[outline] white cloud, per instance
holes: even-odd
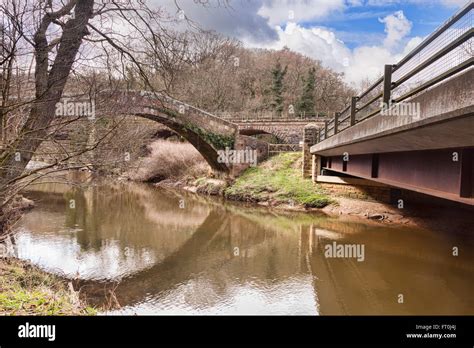
[[[363,6],[364,2],[363,0],[347,0],[347,4],[350,6],[356,7],[357,6]]]
[[[295,23],[288,23],[285,29],[277,27],[277,32],[279,36],[279,41],[272,45],[271,48],[280,49],[286,46],[294,51],[302,53],[310,57],[320,60],[326,66],[339,71],[344,70],[344,64],[351,58],[351,51],[347,48],[343,42],[337,39],[335,33],[322,28],[316,28],[306,29]]]
[[[437,6],[440,5],[447,7],[455,8],[456,7],[460,7],[468,3],[471,0],[366,0],[366,5],[371,6],[385,6],[399,4],[405,4],[409,3],[417,5]]]
[[[301,22],[319,19],[335,11],[344,10],[345,8],[345,0],[263,0],[263,6],[259,9],[258,14],[269,19],[270,24],[277,25],[283,24],[289,21]]]
[[[317,27],[307,28],[295,23],[288,23],[285,28],[277,27],[277,31],[279,38],[277,42],[266,46],[267,48],[280,49],[286,46],[292,50],[321,61],[323,65],[345,74],[346,81],[356,86],[365,79],[375,79],[382,75],[384,64],[394,64],[419,44],[423,40],[418,37],[407,39],[411,29],[411,24],[401,11],[382,18],[381,22],[385,24],[386,35],[380,45],[360,46],[352,50],[342,41],[338,39],[335,33],[329,29]]]
[[[350,65],[343,71],[345,74],[345,80],[350,83],[356,86],[365,79],[373,80],[381,76],[383,72],[383,68],[385,64],[392,64],[401,58],[399,55],[393,55],[387,48],[380,46],[363,46],[354,49]]]
[[[419,37],[414,37],[410,39],[405,46],[405,47],[402,54],[404,56],[408,55],[411,51],[417,47],[423,40],[423,38]]]
[[[441,2],[444,6],[451,7],[461,7],[467,4],[470,0],[441,0]]]
[[[185,16],[203,29],[212,30],[228,36],[235,37],[239,39],[265,43],[277,39],[276,31],[273,25],[270,25],[268,19],[258,14],[259,9],[263,6],[263,0],[235,1],[230,1],[227,7],[222,0],[209,0],[206,4],[201,4],[197,1],[183,0],[150,0],[155,6],[160,7],[166,12],[172,16],[177,15],[178,11],[177,4]]]
[[[379,20],[380,22],[385,24],[385,32],[387,35],[384,41],[385,46],[390,49],[396,48],[396,47],[404,37],[410,33],[412,27],[412,23],[405,17],[403,11],[398,11],[393,14],[387,16]]]

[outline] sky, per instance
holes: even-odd
[[[246,47],[280,49],[286,46],[292,50],[321,61],[323,65],[345,74],[343,79],[356,87],[366,79],[372,80],[381,76],[384,64],[394,64],[420,43],[428,35],[466,4],[470,0],[228,0],[228,6],[222,5],[225,0],[208,0],[208,6],[203,6],[191,0],[176,0],[185,16],[197,22],[200,26],[241,40]],[[174,0],[151,0],[170,11],[177,11]]]

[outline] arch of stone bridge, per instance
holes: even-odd
[[[140,112],[133,113],[133,115],[157,122],[166,126],[184,138],[193,145],[211,167],[213,169],[219,172],[228,173],[230,172],[230,168],[224,163],[219,163],[217,150],[197,133],[184,126],[180,123],[174,121],[166,114],[161,112],[153,113],[155,114]]]
[[[105,113],[111,115],[133,115],[154,121],[166,126],[184,138],[196,148],[213,170],[225,173],[231,173],[231,166],[218,161],[218,150],[226,144],[234,141],[238,134],[237,126],[230,122],[220,119],[213,115],[162,94],[143,91],[103,91],[98,94],[97,114]]]
[[[246,122],[238,123],[237,122],[240,134],[246,135],[269,134],[276,136],[282,143],[293,144],[299,144],[303,139],[303,133],[304,127],[310,122],[274,121],[264,121],[256,122]],[[324,122],[320,121],[312,122],[320,127],[324,127]]]
[[[298,143],[302,135],[299,134],[299,132],[289,132],[284,129],[280,129],[280,127],[271,127],[265,126],[263,127],[240,128],[239,133],[243,135],[251,136],[263,134],[273,135],[277,138],[279,142],[286,143]]]
[[[259,149],[258,143],[245,136],[261,134],[270,134],[276,137],[280,143],[297,144],[302,141],[305,122],[277,121],[246,122],[242,123],[228,121],[165,95],[143,91],[104,91],[99,94],[98,113],[103,107],[105,112],[110,114],[133,115],[152,120],[167,126],[192,144],[215,171],[231,174],[235,174],[235,168],[224,163],[219,163],[218,150],[229,145],[233,142],[239,149],[250,147],[254,149]],[[265,151],[259,151],[261,159],[268,155]]]
[[[278,142],[287,142],[287,139],[285,139],[283,134],[278,134],[278,132],[269,132],[265,130],[256,128],[247,128],[243,129],[239,129],[239,134],[245,135],[247,136],[264,135],[262,134],[268,135],[272,135],[277,138]]]

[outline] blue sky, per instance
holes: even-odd
[[[352,49],[363,44],[377,44],[377,40],[383,40],[384,34],[384,24],[377,19],[385,17],[396,11],[402,10],[404,14],[412,23],[411,35],[416,36],[425,37],[431,33],[458,10],[459,6],[455,4],[448,6],[442,6],[438,3],[434,2],[426,2],[422,3],[405,1],[398,3],[389,3],[377,6],[372,6],[368,5],[360,6],[348,7],[345,11],[334,14],[325,18],[312,21],[307,21],[300,23],[305,27],[321,26],[326,27],[338,33],[340,38]]]

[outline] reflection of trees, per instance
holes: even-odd
[[[149,247],[171,251],[177,246],[181,244],[204,219],[208,212],[207,207],[191,202],[186,205],[186,209],[179,209],[179,198],[165,196],[160,192],[148,189],[144,189],[139,185],[127,185],[127,190],[123,191],[123,186],[117,185],[99,189],[94,192],[91,199],[93,210],[86,212],[88,216],[93,217],[93,222],[99,226],[91,226],[93,232],[97,233],[96,239],[100,240],[111,239],[117,240],[124,247]],[[85,230],[81,233],[90,236],[89,231]]]
[[[120,305],[132,305],[143,299],[144,294],[156,297],[164,296],[188,281],[198,281],[200,285],[187,292],[187,300],[192,305],[200,306],[199,301],[212,302],[227,297],[236,285],[253,284],[257,287],[280,283],[299,274],[308,274],[305,256],[301,249],[302,239],[308,237],[304,234],[307,229],[300,229],[300,221],[293,214],[283,218],[279,215],[242,212],[233,208],[225,208],[215,205],[205,220],[181,247],[150,268],[123,279],[115,291]],[[104,285],[93,282],[85,282],[87,295],[101,302],[104,295]],[[316,219],[307,217],[303,220],[305,225]],[[203,293],[213,294],[213,296],[203,296]]]
[[[179,201],[180,197],[168,195],[158,190],[151,190],[141,185],[125,185],[118,184],[96,187],[90,187],[85,190],[72,188],[61,195],[43,194],[37,193],[33,194],[34,198],[42,202],[41,209],[61,218],[60,210],[65,212],[65,227],[76,230],[74,236],[83,250],[87,251],[91,250],[100,251],[105,240],[115,240],[121,247],[136,248],[148,247],[166,250],[172,250],[186,240],[192,232],[207,216],[209,209],[204,205],[187,199],[185,209],[179,209]],[[75,208],[71,209],[69,205],[69,200],[74,200]],[[31,221],[31,230],[35,231],[35,222]]]
[[[143,299],[144,293],[158,297],[170,292],[178,286],[192,280],[200,279],[201,286],[194,288],[191,294],[186,295],[189,301],[213,301],[210,297],[202,295],[210,291],[214,293],[214,302],[229,293],[236,284],[243,284],[249,282],[280,282],[295,275],[300,269],[298,257],[298,241],[299,235],[291,231],[275,233],[271,224],[262,227],[257,225],[252,221],[227,212],[221,208],[216,207],[209,214],[205,221],[181,247],[153,267],[135,274],[123,280],[115,290],[117,298],[122,305],[131,305]],[[103,297],[103,284],[87,282],[87,295],[100,301]],[[238,256],[234,253],[238,247]]]
[[[62,269],[71,277],[78,272],[82,275],[96,279],[110,279],[140,270],[160,261],[180,247],[191,235],[208,214],[209,208],[202,203],[186,200],[185,209],[179,209],[179,196],[167,194],[143,185],[136,185],[128,183],[87,188],[83,190],[76,188],[63,189],[55,194],[40,192],[31,192],[30,196],[39,202],[39,206],[24,218],[22,224],[33,238],[33,243],[44,246],[53,243],[51,256],[44,258],[39,253],[32,250],[33,256],[38,258],[43,266],[51,270]],[[69,205],[70,200],[74,200],[75,208],[71,209]],[[64,264],[58,262],[59,258],[64,258]]]
[[[321,314],[370,314],[457,313],[472,313],[472,304],[465,303],[473,289],[466,280],[473,277],[472,260],[467,256],[472,248],[450,234],[435,234],[427,230],[386,226],[373,222],[364,223],[330,218],[320,215],[275,213],[216,202],[200,197],[185,197],[186,209],[178,209],[181,193],[151,190],[145,186],[127,185],[125,189],[120,185],[81,192],[76,191],[69,193],[76,201],[76,212],[68,212],[68,226],[78,225],[85,230],[74,234],[69,233],[65,238],[80,238],[85,254],[96,240],[101,253],[105,255],[109,245],[99,244],[111,240],[137,250],[148,248],[158,256],[149,263],[130,267],[134,273],[123,279],[115,291],[119,302],[123,306],[138,304],[146,296],[153,301],[165,301],[179,298],[192,308],[207,308],[232,298],[239,287],[262,289],[269,291],[288,281],[312,282],[315,300]],[[47,195],[40,211],[32,211],[31,230],[39,223],[51,229],[51,219],[57,227],[64,223],[64,215],[56,212],[67,207],[63,196]],[[365,262],[358,262],[354,259],[328,259],[324,257],[324,245],[335,241],[342,244],[365,244]],[[83,281],[85,293],[99,303],[104,300],[104,288],[113,286],[112,282]],[[397,290],[402,288],[407,298],[420,298],[418,302],[399,306],[394,297]],[[446,250],[446,245],[461,245],[464,251],[456,259]],[[438,298],[443,298],[446,308],[439,303]],[[426,294],[427,289],[432,289],[432,294]]]
[[[215,235],[227,226],[228,221],[222,221],[220,214],[212,211],[201,225],[183,245],[173,253],[169,255],[161,262],[150,268],[130,276],[121,281],[119,286],[115,289],[115,293],[120,303],[127,304],[135,302],[143,298],[144,294],[154,293],[165,290],[187,279],[190,275],[203,270],[197,259],[202,255],[209,255],[209,243]],[[94,296],[95,293],[101,302],[103,295],[103,285],[95,282],[85,282],[82,286],[86,286],[88,296]]]

